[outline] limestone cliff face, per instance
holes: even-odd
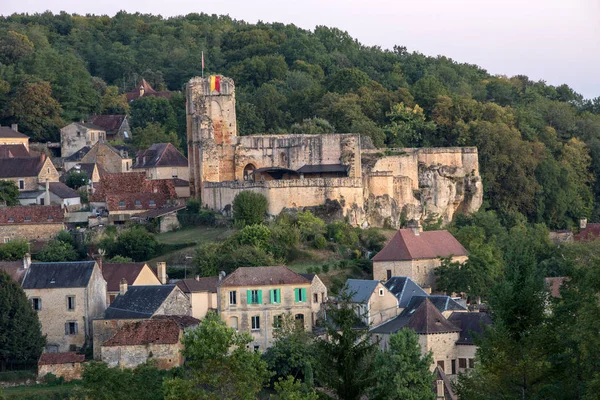
[[[483,190],[478,168],[477,152],[476,148],[446,148],[442,149],[425,148],[421,149],[398,149],[385,155],[374,150],[363,150],[363,175],[365,198],[364,204],[366,219],[363,225],[399,227],[402,220],[421,220],[442,218],[443,225],[449,223],[457,212],[470,213],[477,211],[482,203]]]

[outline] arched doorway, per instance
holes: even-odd
[[[243,173],[243,177],[244,181],[252,180],[253,179],[251,175],[256,169],[256,168],[253,164],[249,163],[244,168]]]

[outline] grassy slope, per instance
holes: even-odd
[[[49,399],[68,398],[69,393],[76,387],[76,383],[65,383],[65,384],[57,386],[38,385],[30,386],[20,386],[3,389],[3,393],[7,399],[14,399],[29,398],[29,396],[37,396],[34,398],[44,398],[40,396],[44,396]]]

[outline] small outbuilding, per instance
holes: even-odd
[[[38,379],[42,378],[48,374],[51,373],[57,377],[61,377],[66,381],[77,380],[81,379],[82,373],[82,364],[85,360],[85,355],[74,352],[63,352],[61,353],[42,353],[38,362]]]

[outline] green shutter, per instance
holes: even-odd
[[[276,301],[277,303],[281,303],[280,289],[276,289]]]
[[[269,292],[270,296],[270,303],[272,304],[276,302],[275,299],[275,290],[271,289]]]
[[[305,302],[307,301],[306,292],[306,288],[302,288],[301,291],[302,289],[302,298],[303,300],[301,301]]]
[[[297,289],[294,289],[295,298],[295,302],[299,302],[299,289],[295,288]]]
[[[253,304],[252,301],[252,292],[251,290],[247,290],[247,304]]]
[[[257,304],[263,304],[262,290],[258,290],[258,300]]]

